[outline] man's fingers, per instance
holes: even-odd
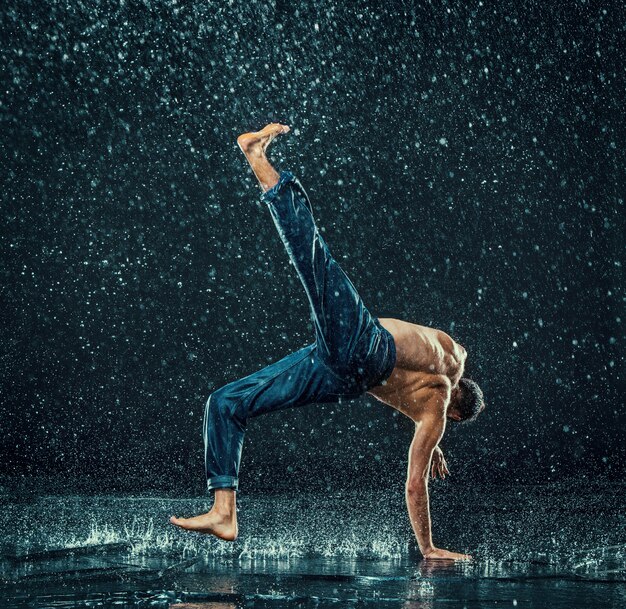
[[[449,474],[449,472],[448,468],[447,463],[444,458],[443,460],[442,458],[441,464],[445,472]]]

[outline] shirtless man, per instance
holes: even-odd
[[[367,310],[353,285],[333,257],[316,227],[308,197],[298,179],[289,171],[277,173],[266,157],[266,148],[275,137],[289,131],[289,127],[273,122],[260,131],[243,134],[237,140],[263,190],[261,200],[267,207],[308,296],[315,333],[315,342],[248,376],[217,389],[207,399],[204,422],[205,461],[208,489],[214,491],[214,504],[210,512],[191,518],[171,517],[170,522],[183,529],[212,534],[230,542],[237,538],[236,498],[239,465],[244,434],[248,419],[267,412],[313,403],[334,402],[368,393],[415,421],[415,432],[409,451],[405,496],[411,523],[421,551],[425,559],[466,559],[470,556],[437,548],[432,541],[428,491],[429,475],[444,477],[449,471],[438,445],[444,433],[447,420],[462,421],[474,419],[484,408],[482,392],[475,382],[462,377],[466,356],[466,350],[442,331],[395,319],[378,319]]]

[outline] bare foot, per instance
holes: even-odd
[[[290,131],[290,127],[277,123],[267,124],[261,131],[244,133],[237,138],[237,143],[246,156],[260,156],[264,154],[266,149],[275,137]]]
[[[238,532],[236,512],[229,513],[219,512],[212,508],[209,512],[192,518],[178,518],[173,515],[170,519],[171,523],[183,529],[206,534],[211,534],[221,539],[228,541],[233,541],[237,538]]]
[[[473,556],[464,554],[453,552],[442,549],[436,548],[432,548],[431,550],[423,554],[424,560],[471,560]]]

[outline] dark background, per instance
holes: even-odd
[[[8,1],[1,8],[2,289],[0,466],[5,484],[28,481],[71,489],[205,491],[201,426],[205,401],[212,388],[252,372],[313,340],[305,296],[267,213],[258,203],[259,190],[235,142],[237,134],[279,120],[293,127],[271,150],[277,168],[293,170],[307,188],[326,239],[373,313],[440,327],[469,350],[467,374],[483,386],[488,408],[474,425],[451,426],[443,442],[455,483],[510,480],[533,483],[572,475],[620,477],[624,474],[624,120],[624,8],[618,3],[495,2],[334,2]],[[242,459],[241,490],[402,486],[413,423],[368,397],[348,403],[305,407],[251,420]]]

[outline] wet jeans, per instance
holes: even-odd
[[[299,180],[290,171],[283,171],[277,184],[261,196],[261,200],[268,208],[284,245],[308,296],[315,333],[315,342],[250,375],[220,387],[210,395],[206,404],[204,420],[205,462],[208,489],[225,488],[238,489],[238,473],[245,431],[248,419],[265,413],[312,403],[338,402],[340,398],[353,398],[380,384],[389,377],[395,365],[396,355],[393,337],[367,309],[350,280],[333,257],[315,224],[309,199]]]

